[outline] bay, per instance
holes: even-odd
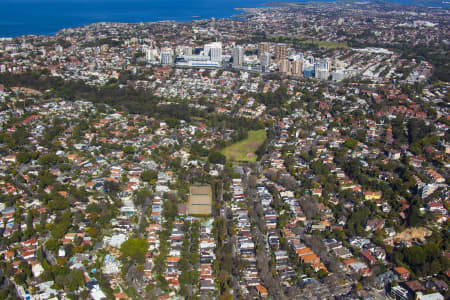
[[[52,35],[61,29],[73,27],[99,22],[127,22],[131,23],[160,21],[164,20],[187,21],[194,19],[227,18],[240,13],[235,8],[259,7],[266,1],[262,0],[140,0],[0,0],[0,37],[12,37],[21,35],[34,34]],[[412,0],[396,0],[396,2],[403,2],[410,3]],[[307,0],[291,0],[291,2],[307,2]]]

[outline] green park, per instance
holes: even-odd
[[[266,131],[263,129],[260,130],[248,131],[248,137],[243,140],[233,144],[223,149],[221,153],[226,156],[227,160],[249,162],[254,162],[257,160],[257,156],[255,152],[264,142],[266,139]]]

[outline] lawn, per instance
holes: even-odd
[[[313,41],[313,43],[318,45],[318,47],[329,48],[349,48],[347,44],[345,42],[341,42],[325,41]]]
[[[254,162],[257,160],[257,156],[254,152],[257,150],[260,145],[262,145],[266,138],[266,133],[264,129],[261,130],[251,131],[248,132],[248,138],[233,144],[230,146],[223,149],[221,153],[227,157],[227,160],[238,161]]]

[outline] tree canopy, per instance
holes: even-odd
[[[122,259],[130,258],[134,260],[138,263],[144,263],[145,259],[145,255],[148,249],[148,244],[146,240],[141,238],[135,238],[127,240],[123,243],[122,244],[120,249],[122,255]]]

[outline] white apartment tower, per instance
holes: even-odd
[[[233,66],[242,66],[244,61],[244,48],[240,46],[236,46],[233,50],[232,54],[233,60]]]
[[[261,54],[260,60],[261,68],[263,72],[267,72],[269,65],[270,67],[271,61],[271,56],[269,52],[265,52]]]
[[[220,42],[213,42],[215,43],[206,44],[204,47],[204,54],[205,56],[209,56],[211,61],[220,62],[222,61],[222,43]]]
[[[168,65],[172,64],[173,61],[172,56],[173,50],[169,48],[164,48],[166,49],[162,49],[160,56],[160,61],[162,65]]]

